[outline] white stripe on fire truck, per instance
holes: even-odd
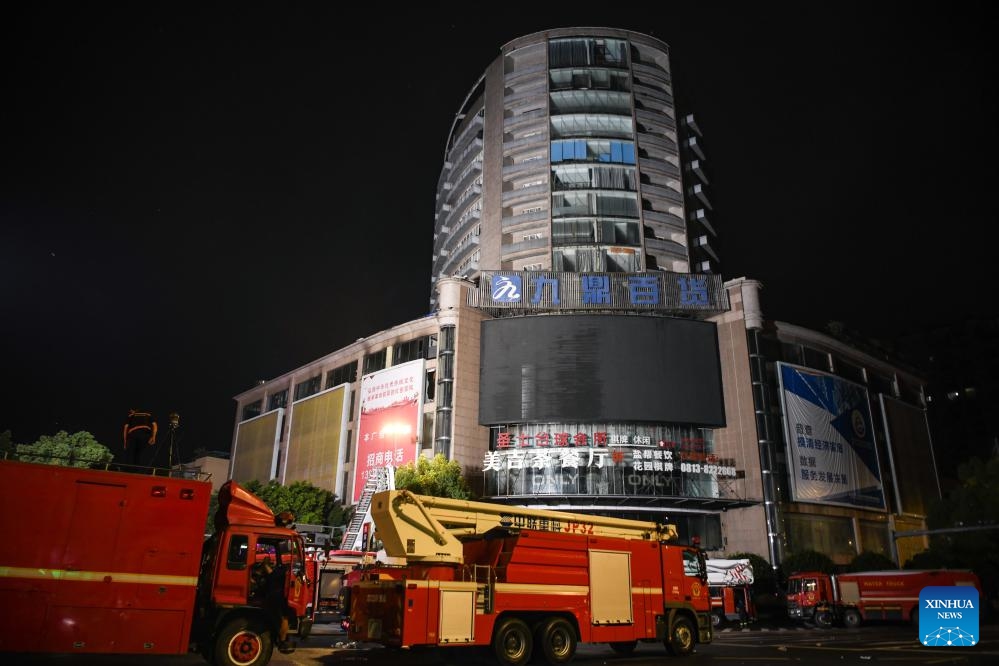
[[[541,584],[496,583],[495,587],[497,591],[528,594],[584,595],[588,595],[590,591],[589,586],[577,586]],[[475,582],[435,581],[432,587],[443,589],[473,589],[478,586]],[[662,596],[662,590],[658,588],[646,587],[632,587],[632,595],[641,595]],[[423,580],[405,580],[406,587],[419,588],[431,588],[431,581]]]
[[[50,569],[15,567],[0,567],[0,578],[38,579],[47,580],[85,582],[99,582],[161,584],[184,586],[197,586],[197,576],[183,576],[156,574],[148,574],[116,572],[82,571],[73,571],[61,569]]]
[[[563,595],[587,595],[591,589],[587,586],[551,585],[540,584],[496,583],[495,587],[496,591],[530,594]]]

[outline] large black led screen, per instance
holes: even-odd
[[[637,316],[584,315],[549,315],[489,320],[482,322],[480,384],[480,424],[544,422],[636,422],[679,423],[720,427],[725,425],[716,325],[694,320]]]

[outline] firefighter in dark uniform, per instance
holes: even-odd
[[[123,427],[123,437],[124,447],[128,460],[134,465],[141,465],[144,448],[150,447],[155,444],[158,426],[150,413],[130,408],[128,418]]]

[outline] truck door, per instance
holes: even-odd
[[[710,602],[709,593],[706,582],[707,578],[706,566],[703,557],[699,551],[692,549],[685,549],[682,554],[683,560],[683,600],[691,603],[697,611],[709,612]]]

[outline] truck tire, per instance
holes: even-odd
[[[843,623],[846,628],[856,628],[860,626],[862,622],[862,615],[855,609],[847,609],[843,614]]]
[[[814,622],[817,627],[824,628],[830,628],[833,624],[833,615],[831,611],[827,610],[823,610],[821,611],[816,611],[814,615]]]
[[[712,627],[716,629],[721,627],[725,623],[725,619],[723,611],[716,611],[711,614],[711,621]]]
[[[311,630],[313,626],[313,620],[305,619],[301,619],[298,624],[298,628],[297,632],[299,637],[304,640],[308,638],[311,633]]]
[[[690,621],[684,617],[678,617],[674,621],[667,638],[664,642],[666,649],[671,655],[680,657],[687,656],[693,653],[696,640],[696,634]]]
[[[518,618],[506,618],[495,628],[492,642],[494,654],[498,662],[503,666],[522,666],[530,660],[533,648],[533,644],[531,632],[527,624]]]
[[[612,642],[608,644],[615,653],[621,655],[630,655],[635,651],[637,644],[637,640],[630,641]]]
[[[218,666],[250,666],[267,664],[272,656],[273,644],[270,631],[264,623],[257,619],[246,617],[241,617],[229,621],[217,635],[213,652],[213,665]]]
[[[540,648],[542,657],[546,663],[552,666],[557,666],[570,662],[575,654],[577,641],[575,629],[570,622],[560,617],[552,617],[543,623],[537,632],[535,642]]]

